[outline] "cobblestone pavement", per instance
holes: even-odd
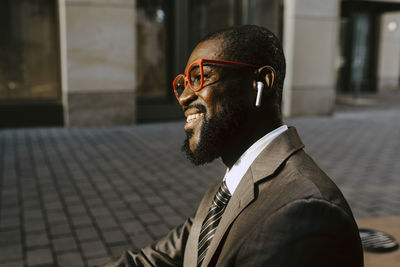
[[[224,174],[224,168],[220,162],[196,168],[192,167],[180,150],[183,137],[183,122],[174,122],[124,127],[103,128],[43,129],[0,130],[0,186],[1,190],[0,207],[0,267],[26,266],[90,266],[103,263],[113,256],[119,255],[123,249],[140,247],[163,235],[174,226],[182,222],[186,216],[192,215],[209,183]],[[306,150],[342,189],[357,217],[400,215],[400,109],[393,108],[385,110],[368,110],[340,112],[331,117],[294,118],[286,120],[287,124],[296,126],[306,146]]]

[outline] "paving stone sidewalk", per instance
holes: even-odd
[[[183,137],[183,122],[173,122],[123,127],[99,128],[80,128],[64,129],[60,128],[4,130],[0,132],[0,267],[27,266],[91,266],[106,262],[110,257],[119,255],[123,249],[141,247],[162,236],[170,229],[183,221],[185,217],[192,215],[209,183],[224,174],[225,170],[220,161],[201,167],[192,167],[180,150]],[[306,146],[306,150],[340,187],[344,193],[357,217],[400,215],[400,109],[393,108],[385,110],[370,110],[339,112],[333,117],[294,118],[286,120],[287,124],[296,126]]]

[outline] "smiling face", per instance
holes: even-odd
[[[244,94],[250,90],[246,90],[242,87],[252,86],[251,76],[248,68],[241,68],[237,69],[227,68],[213,64],[204,63],[203,67],[204,73],[204,85],[202,89],[196,92],[190,89],[188,84],[178,99],[178,100],[184,111],[187,121],[184,127],[187,136],[183,148],[186,152],[189,159],[196,165],[207,163],[220,156],[223,150],[230,145],[230,143],[243,122],[245,121],[250,107],[249,95]],[[203,41],[193,51],[188,61],[185,73],[191,64],[199,59],[230,60],[225,58],[221,47],[222,41],[218,39]],[[199,69],[193,69],[193,72],[201,72]],[[193,73],[192,79],[196,79],[196,73]]]

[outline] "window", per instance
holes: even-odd
[[[170,8],[168,5],[170,1],[156,0],[137,0],[137,38],[138,42],[137,59],[137,95],[139,100],[154,99],[166,99],[168,91],[165,89],[171,87],[167,79],[168,41],[169,43],[168,25],[170,17]]]
[[[21,0],[17,1],[13,0],[2,0],[0,6],[0,101],[21,100],[60,100],[61,96],[60,82],[58,36],[56,10],[56,1],[48,0],[43,1]]]

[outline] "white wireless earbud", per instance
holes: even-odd
[[[261,105],[261,101],[262,93],[264,88],[264,84],[262,82],[258,81],[257,84],[257,94],[256,103],[256,107],[259,107]]]

